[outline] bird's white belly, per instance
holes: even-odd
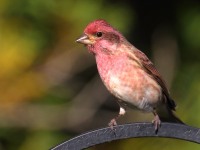
[[[112,74],[110,77],[107,87],[110,92],[117,97],[121,103],[127,105],[130,107],[135,107],[144,111],[152,111],[160,99],[161,95],[161,90],[157,83],[155,83],[155,81],[147,75],[145,74],[138,76],[137,73],[131,76],[123,77],[120,75],[124,75],[122,74],[118,75],[116,74]]]

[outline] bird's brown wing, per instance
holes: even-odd
[[[175,110],[176,105],[174,101],[170,97],[169,92],[163,79],[162,79],[160,74],[153,64],[144,53],[138,50],[134,50],[133,52],[135,55],[138,60],[139,58],[139,62],[142,67],[144,67],[144,68],[148,74],[150,74],[157,82],[161,87],[164,95],[165,96],[164,99],[168,105],[172,110]]]

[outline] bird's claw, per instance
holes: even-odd
[[[160,119],[158,115],[156,115],[152,121],[152,123],[153,123],[155,127],[155,131],[157,132],[161,125],[161,123]]]
[[[109,123],[110,124],[108,124],[111,129],[113,130],[114,126],[118,126],[117,125],[116,119],[112,119]]]

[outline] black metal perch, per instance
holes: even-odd
[[[109,127],[96,130],[85,133],[71,139],[65,142],[64,142],[57,146],[51,149],[52,150],[78,150],[91,147],[92,146],[99,144],[116,140],[131,138],[144,137],[159,137],[172,138],[184,140],[192,142],[199,143],[200,145],[200,129],[185,125],[181,124],[167,123],[162,123],[157,133],[155,133],[154,127],[152,123],[132,123],[134,124],[129,124],[119,125],[115,127],[114,126],[114,131],[110,128]]]

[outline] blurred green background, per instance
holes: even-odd
[[[76,38],[78,38],[87,24],[95,19],[101,18],[105,19],[124,34],[130,42],[147,54],[155,64],[165,79],[173,97],[177,103],[177,114],[186,124],[200,128],[200,120],[198,114],[200,114],[200,4],[197,0],[185,1],[166,1],[122,0],[97,0],[99,1],[88,0],[0,0],[0,150],[41,150],[48,149],[68,139],[86,131],[103,127],[106,127],[108,122],[118,113],[119,108],[115,101],[115,98],[109,94],[100,80],[98,75],[93,56],[89,54],[84,46],[75,43]],[[146,150],[156,149],[169,150],[181,149],[186,150],[191,149],[195,150],[200,149],[199,145],[179,140],[159,138],[142,138],[138,139],[132,139],[113,142],[96,146],[89,149],[94,150],[104,149],[127,150],[135,149]],[[119,124],[137,121],[151,121],[153,116],[150,114],[145,114],[133,110],[129,110],[128,114],[119,120]]]

